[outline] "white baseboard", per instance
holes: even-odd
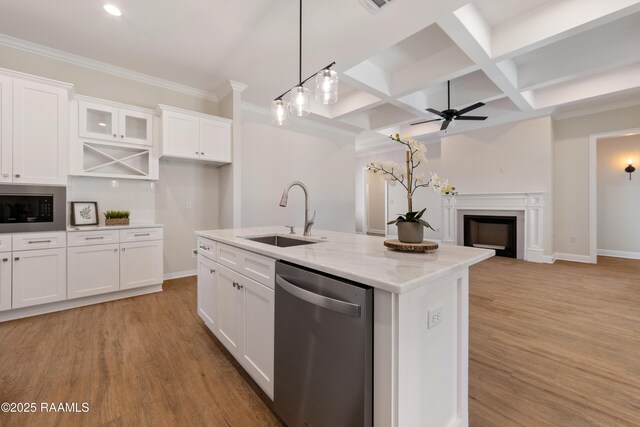
[[[90,305],[121,299],[153,293],[162,291],[162,284],[157,284],[140,288],[123,290],[105,294],[95,295],[82,298],[61,301],[40,305],[9,310],[0,313],[0,322],[12,320],[65,310]]]
[[[163,280],[168,280],[186,277],[193,276],[197,274],[197,270],[195,269],[191,269],[193,270],[177,271],[179,272],[167,273],[163,275]]]
[[[582,255],[563,253],[556,253],[554,257],[558,260],[585,263],[594,263],[594,262],[589,255]]]
[[[601,249],[597,249],[597,255],[601,256],[605,256],[621,258],[632,259],[640,259],[640,252],[623,251],[613,250]]]

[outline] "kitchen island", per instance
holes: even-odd
[[[494,255],[493,250],[444,245],[434,252],[421,254],[395,252],[383,246],[384,238],[362,235],[315,230],[312,237],[290,236],[280,227],[252,228],[198,231],[199,260],[198,295],[200,316],[269,396],[273,398],[273,321],[268,310],[273,310],[274,264],[278,260],[373,288],[373,426],[417,427],[468,426],[468,267]],[[229,313],[229,303],[224,301],[224,277],[216,276],[221,270],[229,272],[234,287],[256,295],[252,304],[249,293],[244,295],[244,313]],[[275,234],[314,242],[299,246],[281,247],[246,239]],[[261,330],[251,331],[251,322]],[[238,324],[232,325],[230,319],[238,319]],[[249,340],[259,342],[262,346],[251,344]],[[246,285],[238,280],[246,276]]]

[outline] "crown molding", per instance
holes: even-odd
[[[217,102],[218,98],[214,93],[149,75],[106,63],[45,46],[20,39],[4,34],[0,34],[0,45],[6,46],[27,52],[77,65],[116,76],[158,87],[176,92]]]
[[[228,80],[215,90],[215,94],[218,100],[225,98],[228,94],[234,91],[241,93],[249,86],[246,84],[242,83],[232,80]]]
[[[316,122],[308,119],[294,116],[289,116],[289,123],[295,124],[332,132],[336,134],[343,135],[356,138],[357,133],[351,131]],[[242,102],[241,106],[242,110],[251,112],[271,118],[271,113],[270,109],[247,102]]]

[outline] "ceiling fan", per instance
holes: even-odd
[[[448,81],[447,86],[448,106],[446,110],[440,111],[431,108],[427,108],[426,110],[440,117],[439,118],[413,123],[410,124],[415,125],[437,121],[443,121],[442,125],[440,130],[446,130],[451,122],[454,120],[486,120],[487,116],[463,116],[464,114],[476,109],[485,105],[483,102],[478,102],[460,110],[451,109],[450,102],[450,81]]]

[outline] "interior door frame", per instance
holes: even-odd
[[[631,128],[633,129],[619,130],[602,133],[591,134],[589,138],[589,230],[589,240],[590,244],[589,257],[589,263],[597,264],[598,251],[597,246],[597,195],[597,144],[600,139],[628,136],[640,134],[640,128]]]
[[[365,235],[367,234],[369,228],[368,225],[368,214],[369,194],[367,186],[367,174],[370,173],[368,167],[363,167],[363,190],[364,200],[362,224],[363,224],[362,230]],[[388,182],[385,181],[384,186],[384,232],[385,238],[388,234],[388,229],[387,225],[388,219]]]

